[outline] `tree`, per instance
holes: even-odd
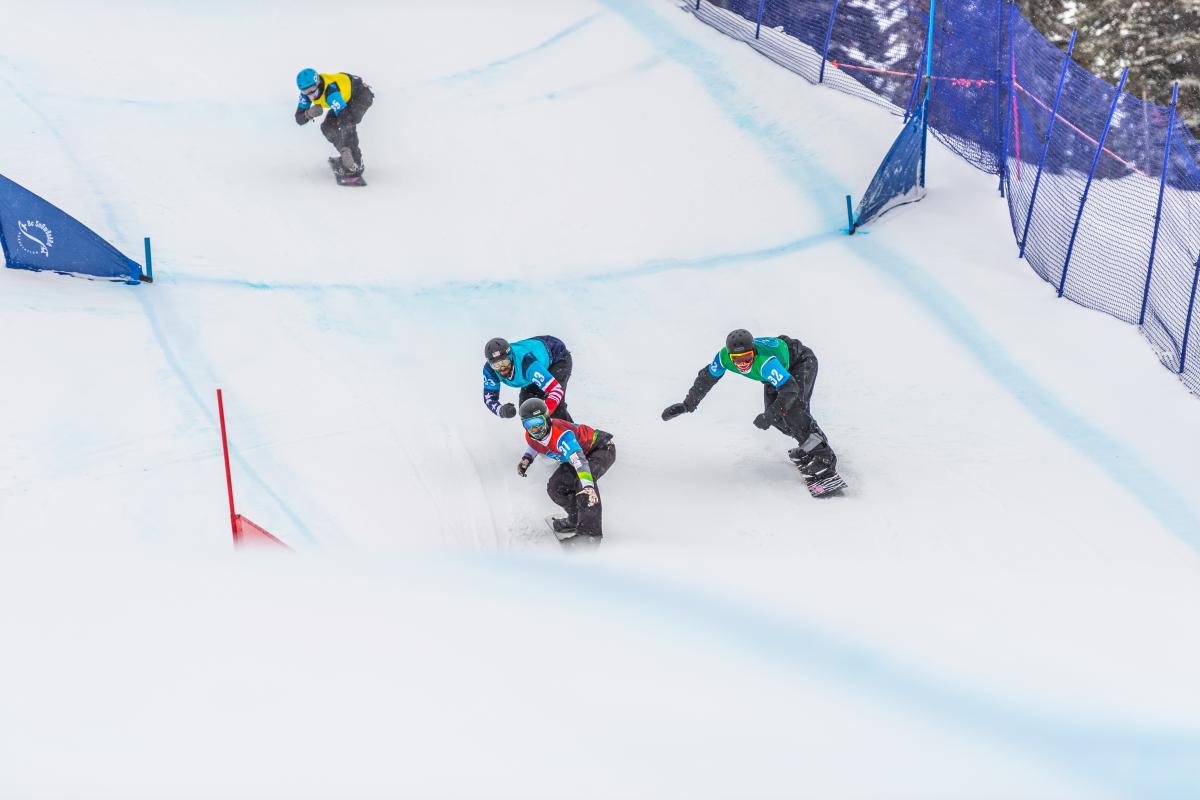
[[[1159,105],[1169,104],[1173,82],[1180,82],[1179,112],[1195,132],[1200,130],[1200,0],[1019,0],[1022,12],[1053,43],[1065,48],[1071,28],[1079,31],[1073,60],[1098,76],[1116,84],[1124,67],[1130,68],[1126,92]]]

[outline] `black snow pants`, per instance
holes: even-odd
[[[800,390],[800,395],[787,410],[778,416],[772,426],[796,440],[802,454],[807,457],[813,455],[825,456],[827,461],[833,463],[833,452],[824,433],[812,415],[810,405],[817,375],[818,365],[815,355],[796,340],[787,340],[794,378]],[[769,411],[779,392],[768,384],[764,384],[764,411]]]
[[[565,393],[573,368],[573,361],[569,350],[558,360],[549,365],[549,371],[562,387],[564,391],[563,399],[550,416],[559,419],[569,422],[574,422],[567,409],[567,403]],[[531,383],[520,390],[518,406],[530,397],[545,398],[544,394],[540,388]]]
[[[353,97],[340,114],[327,113],[321,124],[321,130],[326,139],[339,151],[344,147],[349,147],[355,162],[361,167],[363,163],[359,142],[357,127],[372,104],[374,99],[371,89],[364,84],[354,90]]]
[[[576,494],[581,491],[582,486],[574,469],[569,463],[562,463],[551,476],[547,485],[547,491],[552,501],[566,511],[568,519],[576,523],[578,535],[602,536],[602,501],[591,507],[587,507],[585,498]],[[594,447],[587,457],[599,497],[598,479],[605,474],[615,461],[616,455],[615,446],[610,438],[602,445]]]

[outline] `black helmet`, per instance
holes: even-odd
[[[548,408],[543,399],[535,397],[531,397],[522,402],[519,413],[523,426],[528,433],[536,439],[541,440],[548,435],[550,424]]]
[[[484,348],[485,358],[490,362],[494,362],[511,356],[511,347],[509,343],[506,339],[499,337],[495,337],[488,341]]]
[[[548,408],[543,399],[535,397],[531,397],[522,402],[519,411],[519,415],[522,420],[531,418],[537,416],[549,416]]]
[[[726,350],[730,353],[740,353],[749,351],[754,349],[754,338],[750,332],[744,329],[735,329],[728,334],[726,340]]]

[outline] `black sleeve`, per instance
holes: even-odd
[[[713,377],[707,365],[699,371],[695,380],[688,392],[683,402],[689,412],[693,412],[706,395],[719,380],[717,377]]]
[[[794,363],[791,371],[798,390],[798,398],[807,408],[813,392],[818,369],[817,358],[812,350],[800,344],[801,351],[799,363]]]
[[[788,344],[791,357],[789,371],[793,379],[790,383],[796,382],[798,390],[798,399],[807,407],[811,399],[818,371],[818,361],[814,352],[798,340],[782,335],[778,337]]]
[[[766,413],[768,421],[775,422],[795,404],[801,397],[801,388],[797,378],[793,377],[776,390],[776,396]]]

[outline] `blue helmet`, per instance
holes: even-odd
[[[315,69],[307,68],[300,71],[297,75],[296,80],[297,86],[301,91],[315,85],[319,82],[319,75]]]

